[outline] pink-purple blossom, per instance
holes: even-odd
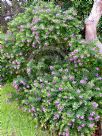
[[[70,76],[69,79],[69,80],[74,81],[75,77],[74,79],[74,76]]]
[[[79,132],[82,128],[82,126],[79,126],[78,129]]]
[[[92,128],[96,125],[93,123],[88,125],[90,126],[88,127]]]
[[[93,102],[92,105],[95,109],[99,106],[98,105],[96,102]]]
[[[91,116],[94,116],[95,114],[95,112],[90,113]]]
[[[100,117],[100,116],[97,115],[95,118],[96,121],[99,121]]]
[[[56,113],[54,116],[54,120],[59,119],[60,115],[59,117],[59,114]]]
[[[80,119],[84,119],[84,116],[80,116]]]
[[[91,117],[87,118],[91,121],[93,121],[95,119]]]
[[[59,91],[62,91],[64,89],[61,87],[59,87]]]
[[[99,71],[99,67],[96,67],[96,70]]]
[[[83,80],[80,80],[81,85],[82,84],[86,84],[87,83],[85,79],[81,79]]]
[[[32,107],[31,110],[31,112],[35,112],[35,107]]]

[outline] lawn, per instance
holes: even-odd
[[[20,110],[16,100],[15,101],[10,99],[12,97],[12,93],[14,93],[15,92],[14,87],[13,89],[11,85],[7,85],[5,86],[0,88],[0,95],[1,99],[0,97],[1,102],[0,102],[1,104],[0,109],[1,107],[0,118],[0,136],[48,136],[48,133],[41,131],[41,129],[39,128],[37,128],[37,124],[36,120],[32,119],[32,117],[28,114],[30,113],[25,113],[21,110]]]

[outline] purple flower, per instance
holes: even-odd
[[[35,48],[36,46],[36,44],[32,44],[32,47]]]
[[[32,27],[31,29],[34,33],[35,35],[35,31],[38,29],[36,27]]]
[[[73,59],[76,60],[79,58],[77,56],[73,56]]]
[[[99,67],[96,67],[97,72],[99,69]]]
[[[93,102],[92,105],[95,109],[99,106],[98,105],[96,102]]]
[[[98,73],[94,76],[99,77],[99,74]]]
[[[24,85],[26,85],[26,84],[23,80],[19,81]]]
[[[82,60],[78,59],[78,63],[82,62],[80,61]]]
[[[80,116],[80,119],[84,119],[84,116]]]
[[[40,20],[40,18],[33,18],[32,22],[35,24],[39,22]]]
[[[56,101],[55,104],[57,106],[60,104],[59,101]]]
[[[95,114],[95,112],[90,113],[91,116],[94,116]]]
[[[65,136],[71,136],[69,134],[69,130],[67,128]]]
[[[91,117],[87,118],[91,121],[93,121],[95,119]]]
[[[78,130],[79,132],[82,128],[80,125],[78,128]]]
[[[97,49],[95,48],[91,49],[94,51]]]
[[[59,105],[58,108],[59,111],[62,111],[63,109],[63,107]]]
[[[38,42],[39,39],[39,36],[37,35],[36,34],[35,38]]]
[[[54,120],[60,119],[58,118],[60,117],[59,114],[56,113],[54,116]]]
[[[75,60],[72,58],[68,59],[72,62]]]
[[[69,80],[74,81],[75,77],[74,79],[74,76],[70,76],[69,79]]]
[[[91,128],[93,128],[95,124],[93,123],[88,126]]]
[[[85,127],[85,124],[82,124],[81,127]]]
[[[35,107],[32,107],[31,110],[31,112],[35,112]]]
[[[99,121],[100,117],[101,116],[96,116],[95,119],[97,121]]]
[[[49,93],[46,95],[49,97],[52,95]]]
[[[74,49],[74,53],[78,53],[79,52],[77,48],[75,51]]]
[[[80,95],[79,98],[82,99],[84,97]]]
[[[62,91],[64,89],[60,87],[59,86],[59,91]]]
[[[45,112],[46,112],[46,111],[45,107],[42,107],[42,111]]]
[[[86,84],[87,83],[85,79],[81,80],[80,81],[81,84]]]
[[[19,85],[17,85],[16,81],[14,81],[13,86],[17,91],[19,89]]]

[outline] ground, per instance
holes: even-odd
[[[31,119],[33,118],[28,114],[30,113],[25,113],[19,109],[18,105],[16,101],[10,99],[13,92],[15,91],[14,88],[11,87],[11,85],[7,85],[5,86],[0,88],[0,95],[1,99],[0,97],[1,102],[0,102],[1,104],[0,109],[1,107],[0,118],[0,136],[46,136],[44,135],[48,136],[48,133],[43,132],[39,129],[41,128],[37,128],[37,123],[35,119]]]

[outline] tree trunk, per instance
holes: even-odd
[[[102,0],[94,0],[94,3],[90,14],[88,18],[86,19],[85,24],[85,38],[87,42],[97,41],[96,44],[99,48],[100,53],[102,53],[102,43],[98,40],[97,35],[97,26],[100,19],[102,15]]]

